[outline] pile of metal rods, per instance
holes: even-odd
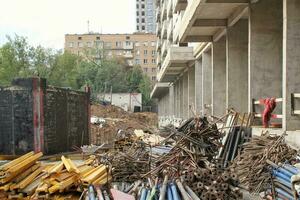
[[[241,183],[246,189],[252,192],[259,192],[267,190],[267,185],[270,180],[270,174],[267,168],[268,165],[266,161],[269,160],[275,163],[283,162],[288,161],[294,158],[297,152],[287,146],[284,141],[284,135],[280,136],[271,136],[267,132],[261,136],[253,136],[250,142],[248,142],[243,145],[243,149],[241,153],[234,161],[231,167],[233,169],[237,172]]]
[[[134,142],[133,143],[129,148],[128,146],[125,150],[119,151],[119,150],[114,152],[109,156],[110,158],[110,163],[112,167],[113,171],[112,170],[113,179],[114,181],[119,182],[125,181],[128,182],[133,182],[140,179],[140,178],[150,170],[150,163],[149,152],[147,151],[144,143]]]

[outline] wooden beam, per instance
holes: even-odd
[[[198,19],[194,22],[193,26],[196,27],[226,27],[227,25],[227,19]]]

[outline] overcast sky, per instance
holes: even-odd
[[[64,35],[68,33],[86,33],[88,29],[87,26],[87,22],[89,19],[90,30],[95,32],[110,33],[132,33],[135,29],[135,0],[1,0],[0,19],[0,45],[6,41],[6,35],[12,35],[17,34],[28,38],[30,44],[35,45],[41,44],[42,46],[51,48],[62,49],[64,45]]]

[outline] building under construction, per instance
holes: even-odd
[[[158,82],[152,92],[152,98],[159,99],[159,115],[161,124],[188,119],[196,113],[204,115],[222,116],[229,107],[241,112],[255,112],[255,125],[262,126],[263,111],[267,101],[274,98],[273,103],[276,107],[271,116],[271,125],[285,131],[294,131],[300,129],[300,67],[300,56],[299,52],[300,42],[300,2],[296,0],[285,0],[281,1],[267,0],[258,0],[254,1],[242,0],[156,0],[156,6],[157,28],[156,33],[159,39],[157,44],[158,68],[157,76]]]

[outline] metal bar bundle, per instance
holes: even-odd
[[[237,172],[242,185],[248,190],[252,192],[258,192],[265,191],[269,182],[271,177],[268,168],[267,159],[275,163],[283,162],[288,161],[294,158],[296,154],[296,151],[291,149],[285,144],[284,139],[284,135],[280,136],[272,136],[266,133],[261,136],[255,136],[248,142],[243,145],[243,149],[240,155],[235,159],[233,165],[230,167]]]

